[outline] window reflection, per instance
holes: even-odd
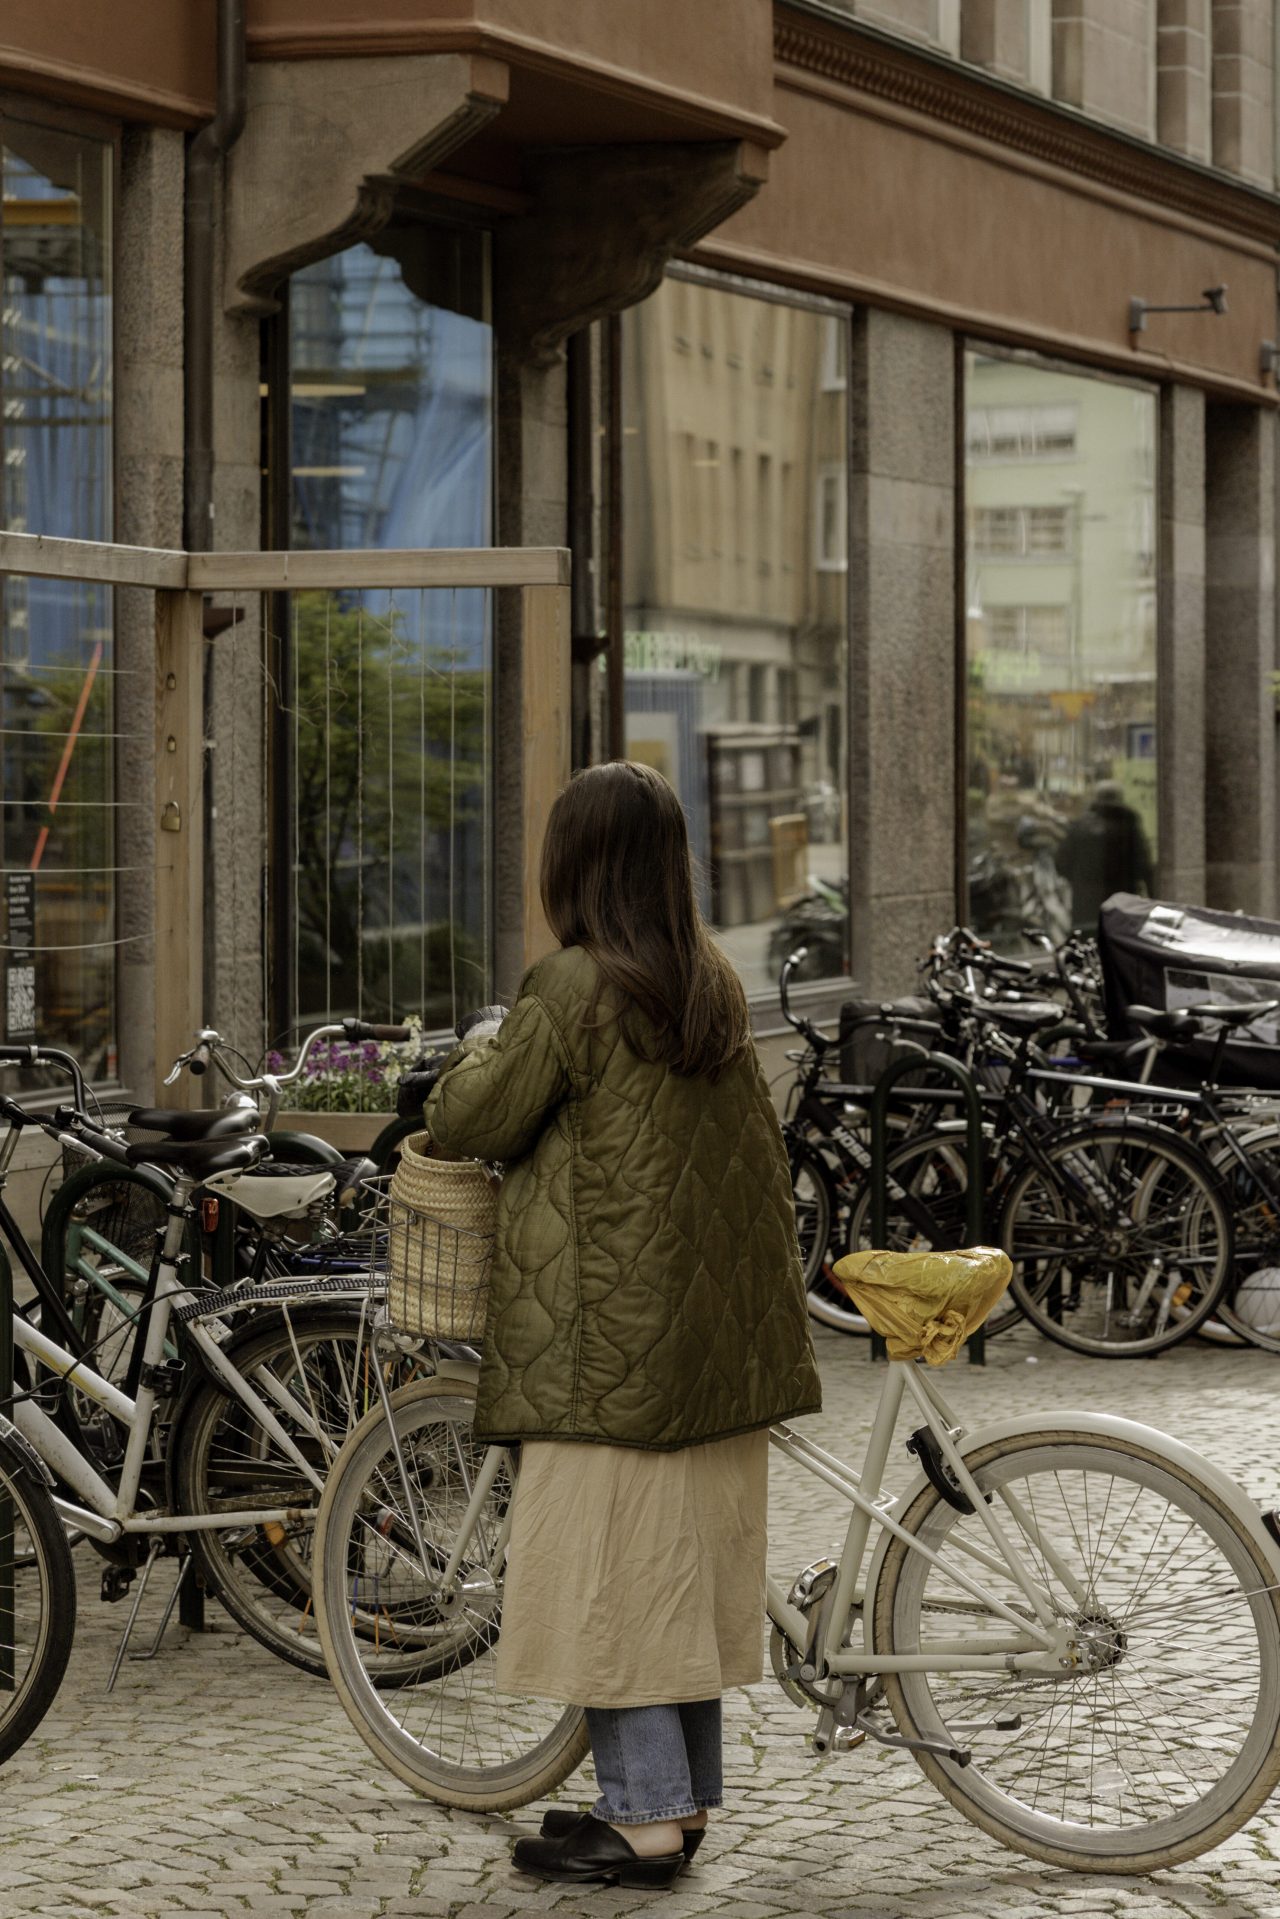
[[[289,1000],[300,1023],[346,1015],[392,1020],[413,1012],[438,1029],[489,992],[491,612],[488,592],[294,594],[287,624],[293,866]],[[426,548],[488,546],[492,541],[493,382],[484,235],[394,222],[376,238],[295,274],[290,289],[292,544],[295,548]]]
[[[703,906],[750,993],[769,990],[788,951],[807,946],[806,976],[841,975],[848,967],[848,851],[846,814],[847,318],[674,278],[624,317],[624,421],[626,741],[628,755],[659,767],[680,793],[704,879]]]
[[[1025,358],[970,352],[966,357],[966,610],[968,709],[968,882],[970,921],[1005,948],[1017,948],[1023,923],[1034,922],[1059,940],[1073,927],[1094,928],[1101,902],[1114,890],[1153,892],[1156,842],[1156,762],[1155,394],[1149,389],[1063,372]]]
[[[3,612],[3,719],[0,728],[0,856],[9,901],[3,1020],[5,1036],[62,1045],[76,1052],[95,1078],[116,1075],[116,800],[113,756],[115,667],[111,593],[105,587],[13,576],[0,583]],[[1,408],[0,521],[8,530],[104,541],[112,535],[111,148],[104,142],[7,118],[0,132],[4,200],[0,212],[0,404]],[[14,952],[22,925],[33,950]]]

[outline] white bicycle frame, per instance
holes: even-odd
[[[959,1441],[969,1453],[995,1440],[1034,1438],[1047,1430],[1042,1419],[1013,1417],[965,1435],[932,1375],[915,1363],[889,1362],[861,1474],[786,1424],[770,1429],[771,1444],[850,1502],[852,1511],[821,1636],[811,1646],[812,1616],[793,1604],[773,1577],[766,1579],[767,1615],[803,1657],[802,1678],[833,1681],[893,1672],[1031,1673],[1059,1678],[1079,1664],[1071,1622],[1063,1618],[1032,1561],[1011,1532],[1032,1543],[1037,1559],[1081,1611],[1089,1604],[1086,1586],[1012,1489],[1000,1488],[987,1503],[966,1465]],[[927,1653],[872,1652],[869,1627],[885,1553],[894,1538],[925,1559],[970,1600],[984,1622],[948,1640],[932,1639]],[[932,1435],[960,1493],[969,1500],[987,1541],[952,1535],[941,1554],[902,1527],[894,1509],[905,1511],[930,1481],[921,1471],[899,1497],[883,1493],[883,1480],[900,1411],[909,1399]],[[1257,1508],[1229,1476],[1169,1435],[1115,1415],[1074,1412],[1058,1416],[1075,1432],[1136,1443],[1205,1482],[1250,1534],[1280,1581],[1280,1553],[1263,1527]],[[443,1604],[462,1594],[459,1578],[468,1550],[495,1479],[510,1453],[491,1445],[468,1488],[468,1501],[449,1560],[432,1583]],[[385,1392],[384,1409],[392,1433],[421,1567],[430,1564]],[[483,1567],[491,1579],[500,1577],[512,1523],[509,1506]],[[982,1583],[981,1571],[1022,1593],[1026,1607],[1017,1610]],[[475,1380],[475,1364],[448,1360],[439,1366],[440,1377]],[[860,1622],[860,1643],[847,1642]]]
[[[186,1533],[272,1523],[298,1524],[315,1513],[315,1506],[246,1509],[203,1514],[137,1512],[135,1508],[159,1393],[146,1382],[147,1372],[164,1364],[166,1336],[174,1306],[192,1295],[181,1279],[184,1208],[192,1186],[188,1179],[175,1183],[143,1349],[143,1380],[134,1399],[16,1313],[13,1319],[13,1342],[44,1367],[65,1377],[73,1374],[75,1389],[102,1406],[129,1431],[118,1487],[107,1483],[75,1444],[33,1399],[19,1399],[13,1409],[13,1421],[55,1473],[87,1503],[87,1509],[58,1495],[53,1501],[65,1523],[106,1544],[126,1534]],[[267,1402],[263,1392],[330,1456],[337,1452],[337,1442],[324,1431],[313,1409],[303,1404],[269,1368],[256,1369],[260,1392],[233,1366],[210,1331],[194,1319],[188,1322],[187,1331],[211,1372],[248,1409],[312,1487],[318,1500],[324,1481]]]

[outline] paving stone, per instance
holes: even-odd
[[[197,1637],[171,1626],[159,1660],[127,1666],[112,1697],[103,1692],[122,1617],[96,1600],[97,1564],[84,1545],[77,1550],[81,1595],[77,1643],[66,1685],[40,1729],[3,1770],[7,1817],[0,1838],[0,1919],[459,1919],[513,1919],[545,1912],[562,1919],[622,1919],[648,1911],[667,1919],[949,1919],[978,1913],[1000,1919],[1266,1919],[1279,1909],[1280,1798],[1217,1852],[1144,1882],[1072,1876],[1011,1854],[964,1821],[935,1791],[907,1754],[869,1746],[819,1766],[807,1748],[814,1716],[785,1699],[772,1680],[726,1701],[726,1802],[695,1865],[659,1903],[641,1892],[543,1885],[511,1871],[511,1839],[536,1829],[543,1806],[478,1817],[434,1807],[379,1770],[325,1684],[275,1660],[209,1606],[217,1630]],[[1068,1407],[1118,1411],[1180,1435],[1270,1503],[1280,1500],[1280,1360],[1189,1343],[1155,1364],[1085,1362],[1021,1332],[991,1345],[987,1367],[949,1369],[947,1394],[967,1429],[991,1417]],[[816,1481],[779,1458],[773,1478],[771,1563],[784,1583],[842,1537],[848,1511]],[[827,1408],[807,1424],[817,1442],[857,1464],[880,1376],[859,1342],[819,1333]],[[594,1788],[586,1772],[565,1783],[558,1804],[589,1806]],[[159,1608],[169,1563],[158,1566],[148,1609]]]

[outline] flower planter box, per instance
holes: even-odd
[[[346,1157],[367,1151],[377,1136],[394,1116],[391,1112],[371,1113],[330,1113],[302,1110],[281,1110],[277,1117],[276,1130],[309,1133],[325,1140]]]

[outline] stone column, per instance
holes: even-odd
[[[177,549],[183,545],[183,239],[184,137],[179,131],[126,127],[122,141],[118,257],[124,265],[115,290],[116,372],[114,423],[116,482],[115,537],[124,544]],[[139,589],[120,589],[116,595],[115,644],[118,797],[130,802],[117,815],[117,910],[120,1072],[121,1081],[141,1098],[150,1098],[153,1082],[155,778],[155,596]]]
[[[955,917],[954,832],[956,723],[955,506],[955,344],[949,329],[868,309],[855,317],[852,365],[850,604],[851,640],[850,789],[853,973],[862,991],[876,996],[911,988],[917,958]]]
[[[1204,163],[1210,159],[1211,139],[1210,91],[1210,0],[1158,0],[1157,85],[1157,136],[1161,144]]]
[[[1271,0],[1212,0],[1212,163],[1270,191],[1275,177],[1275,134],[1273,116],[1273,73],[1275,61],[1275,15]]]
[[[1160,420],[1157,687],[1158,816],[1157,885],[1162,898],[1196,904],[1205,899],[1205,462],[1205,403],[1202,391],[1174,385],[1164,392]]]
[[[1206,898],[1210,905],[1270,916],[1276,911],[1276,713],[1272,680],[1276,659],[1275,610],[1275,423],[1271,413],[1245,406],[1210,405],[1206,411],[1205,804]]]
[[[1156,0],[1052,0],[1053,96],[1092,117],[1144,139],[1154,138],[1156,98]]]

